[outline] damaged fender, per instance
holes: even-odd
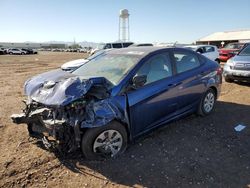
[[[87,106],[86,107],[86,120],[81,123],[81,128],[85,128],[98,127],[105,125],[112,121],[116,119],[121,121],[122,122],[127,123],[128,121],[126,118],[125,113],[126,109],[122,108],[123,107],[114,100],[110,99],[107,99],[93,103],[91,103]]]

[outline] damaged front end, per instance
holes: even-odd
[[[85,79],[75,75],[58,70],[36,76],[25,83],[25,94],[29,97],[25,102],[25,107],[22,114],[13,114],[11,118],[15,124],[27,124],[29,133],[31,137],[41,138],[44,144],[47,148],[56,147],[65,152],[70,152],[80,147],[81,137],[85,129],[88,128],[97,127],[105,125],[114,119],[118,119],[124,122],[124,114],[122,109],[119,105],[109,98],[110,94],[109,91],[112,85],[109,81],[102,77],[98,78]]]

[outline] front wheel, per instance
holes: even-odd
[[[216,101],[216,97],[215,92],[214,90],[210,88],[205,94],[200,102],[199,108],[198,110],[198,114],[202,116],[205,116],[211,113],[214,107]]]
[[[224,78],[226,82],[230,83],[234,81],[230,78],[226,76]]]
[[[81,148],[83,153],[87,159],[94,160],[99,160],[99,159],[115,157],[124,152],[127,146],[127,132],[124,126],[118,122],[114,121],[106,125],[101,127],[93,128],[88,129],[85,133],[82,138]]]

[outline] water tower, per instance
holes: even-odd
[[[129,14],[127,9],[122,9],[121,11],[120,9],[119,20],[119,41],[129,41]]]

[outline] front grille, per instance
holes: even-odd
[[[238,63],[234,66],[234,70],[249,70],[250,72],[250,63]]]

